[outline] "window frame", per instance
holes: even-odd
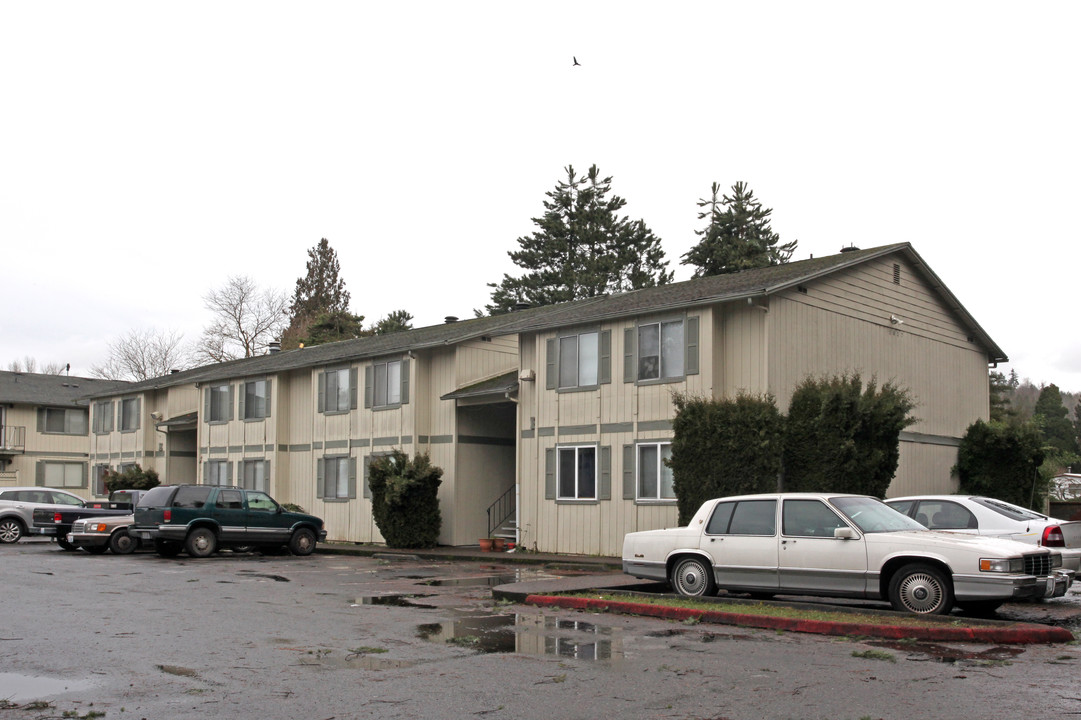
[[[700,315],[671,315],[635,321],[633,325],[624,327],[624,344],[623,351],[624,359],[623,382],[638,385],[647,385],[683,382],[691,376],[700,374]],[[642,377],[641,333],[643,328],[657,327],[657,377]],[[680,324],[682,337],[681,350],[681,372],[675,375],[672,369],[666,369],[664,346],[664,327]]]
[[[50,435],[60,435],[83,436],[89,435],[90,431],[89,408],[41,407],[40,412],[41,419],[39,433]],[[60,423],[63,429],[49,429],[50,416],[55,417],[57,413],[63,413]],[[77,427],[77,418],[83,418],[83,428]]]
[[[271,381],[268,377],[251,380],[247,380],[240,383],[239,396],[239,404],[238,415],[242,421],[260,421],[271,417]],[[261,413],[257,414],[253,413],[252,408],[253,403],[249,397],[249,387],[259,387],[260,383],[263,389]],[[260,399],[258,394],[252,393],[252,399]]]
[[[611,330],[593,326],[556,330],[553,336],[545,339],[546,389],[562,393],[594,391],[599,387],[611,383]],[[568,363],[564,357],[567,346],[572,340],[574,344],[573,359],[574,375],[573,383],[565,380],[564,376],[567,372]],[[595,353],[594,363],[583,363],[582,351],[587,345],[583,342],[583,338],[589,338]],[[589,370],[590,377],[583,381],[583,366]]]
[[[206,409],[207,413],[206,422],[210,424],[224,424],[232,421],[233,391],[231,383],[219,383],[207,386]]]
[[[598,502],[600,498],[600,449],[598,443],[561,445],[556,447],[555,467],[556,475],[556,500],[567,502]],[[582,482],[580,476],[582,469],[582,455],[584,451],[591,451],[593,459],[592,464],[592,496],[582,496]],[[563,455],[571,450],[574,454],[574,495],[564,494],[563,482],[564,478],[563,469]]]
[[[270,473],[270,462],[265,458],[246,458],[241,460],[238,475],[238,484],[242,489],[269,493]],[[253,475],[252,481],[249,484],[249,469],[253,469],[258,467],[259,471],[257,475]]]
[[[115,425],[114,418],[114,404],[112,400],[94,402],[91,432],[97,435],[108,434],[112,433]]]
[[[38,462],[38,485],[44,488],[66,490],[73,488],[83,489],[88,487],[88,463],[84,461],[42,460]],[[62,485],[50,484],[48,474],[51,466],[63,466],[64,477]],[[68,484],[68,468],[76,468],[79,475],[77,484]]]
[[[228,487],[233,485],[233,472],[232,463],[226,459],[213,459],[204,462],[203,485],[215,487]],[[221,468],[225,469],[225,476],[224,483],[220,481]],[[211,482],[210,478],[213,473],[216,482]]]
[[[318,497],[325,502],[346,502],[356,498],[356,458],[348,454],[334,454],[323,456],[317,460],[317,476],[316,480]],[[328,485],[333,481],[333,494],[327,493]],[[329,472],[331,467],[335,468],[333,473]]]
[[[668,448],[669,458],[671,454],[672,440],[646,440],[636,442],[634,446],[635,478],[635,502],[646,504],[673,504],[677,502],[673,484],[671,496],[662,496],[661,492],[663,475],[665,468],[671,473],[671,468],[667,468],[664,464],[664,447]],[[657,449],[657,473],[656,477],[657,493],[655,497],[642,495],[642,449],[650,447]]]
[[[402,371],[402,361],[398,360],[389,360],[372,364],[373,384],[372,408],[380,408],[396,407],[401,405]],[[391,392],[393,383],[391,370],[393,366],[397,372],[397,381],[393,398]],[[382,378],[379,376],[382,369]],[[382,400],[379,398],[382,392]]]
[[[90,482],[91,494],[97,497],[107,496],[109,492],[104,483],[106,473],[112,468],[106,463],[95,463],[90,470]]]
[[[356,408],[357,384],[357,368],[350,366],[326,368],[318,372],[317,413],[328,415],[345,414]],[[343,389],[341,380],[343,376],[346,384]],[[328,401],[333,398],[333,405]]]
[[[118,429],[123,433],[127,433],[139,431],[141,423],[141,404],[140,399],[137,395],[136,397],[123,398],[119,400],[118,425]],[[133,409],[129,411],[129,407]]]

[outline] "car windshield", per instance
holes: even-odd
[[[925,527],[894,509],[874,498],[854,496],[832,498],[831,503],[854,523],[863,533],[875,533],[918,530],[927,531]]]
[[[1044,520],[1048,517],[1038,513],[1006,502],[990,498],[973,498],[973,501],[1002,515],[1013,520],[1021,521],[1038,520]]]

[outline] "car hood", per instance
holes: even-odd
[[[959,549],[999,557],[1019,556],[1047,550],[1029,544],[1008,539],[942,531],[922,530],[924,531],[901,531],[881,533],[869,533],[865,535],[868,545],[886,545],[898,549],[909,547],[918,547],[925,550],[936,547],[943,549]]]

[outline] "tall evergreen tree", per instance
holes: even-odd
[[[410,313],[403,309],[399,309],[391,312],[372,326],[370,333],[374,335],[383,335],[412,329],[412,323],[413,317]]]
[[[989,374],[989,404],[990,420],[994,422],[1004,422],[1018,414],[1012,409],[1010,399],[1013,387],[1002,372],[992,370]]]
[[[359,337],[362,332],[362,317],[349,313],[350,295],[343,280],[339,277],[340,265],[336,253],[325,237],[317,245],[309,249],[305,276],[298,278],[289,309],[289,324],[282,336],[282,349],[293,349],[301,343],[313,345],[331,341]]]
[[[535,306],[563,302],[668,283],[672,278],[659,240],[642,220],[633,221],[617,214],[627,202],[616,194],[610,196],[612,177],[602,177],[594,164],[583,177],[576,174],[572,166],[565,167],[566,179],[558,182],[554,190],[547,192],[543,216],[532,220],[538,229],[530,235],[518,238],[519,249],[508,253],[516,265],[526,271],[519,277],[504,276],[499,284],[492,283],[491,303],[485,309],[491,314],[509,311],[522,302]]]
[[[704,277],[781,264],[788,262],[797,246],[797,240],[781,244],[779,235],[773,231],[770,225],[771,208],[764,208],[744,182],[737,182],[732,188],[732,195],[721,195],[718,183],[712,183],[710,199],[700,199],[697,204],[702,209],[697,218],[709,220],[704,228],[694,232],[702,239],[683,256],[682,264],[695,266],[694,277]]]
[[[1052,383],[1042,389],[1036,403],[1034,411],[1034,419],[1041,428],[1047,444],[1067,453],[1078,454],[1078,446],[1075,428],[1068,418],[1068,412],[1063,403],[1061,392],[1057,386]]]

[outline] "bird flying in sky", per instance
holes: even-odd
[[[576,56],[572,56],[573,60],[573,66],[581,66],[581,64],[577,61]]]

